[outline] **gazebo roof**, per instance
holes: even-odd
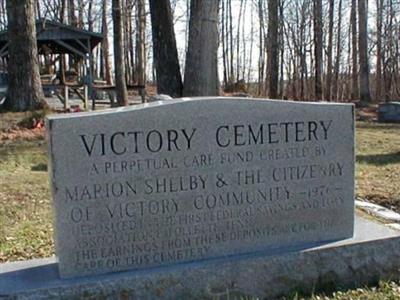
[[[45,19],[41,19],[36,21],[37,41],[39,54],[72,54],[84,57],[102,41],[103,37],[102,33],[97,33],[81,29],[58,22]],[[0,57],[8,56],[8,30],[0,32]]]

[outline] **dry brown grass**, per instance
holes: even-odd
[[[400,124],[383,124],[360,122],[357,125],[357,144],[356,149],[357,153],[356,178],[356,186],[357,196],[393,209],[400,211]]]

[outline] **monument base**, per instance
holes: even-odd
[[[259,252],[247,255],[236,256],[138,271],[130,271],[69,279],[60,279],[55,258],[0,264],[0,299],[56,299],[60,298],[149,299],[164,298],[162,299],[210,298],[244,296],[252,296],[269,299],[298,292],[303,293],[316,292],[320,290],[327,292],[342,288],[348,288],[376,283],[380,279],[395,280],[400,278],[400,231],[391,229],[364,216],[356,215],[354,238],[297,251],[272,255]]]

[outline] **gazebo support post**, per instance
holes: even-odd
[[[87,39],[87,44],[89,65],[88,66],[88,84],[87,82],[88,88],[88,93],[92,100],[92,110],[95,110],[95,100],[93,88],[93,55],[91,45],[91,40],[89,39]]]
[[[66,111],[69,107],[69,89],[67,85],[64,85],[63,90],[64,88],[64,110]]]
[[[88,88],[85,84],[84,87],[84,109],[87,110],[89,109],[88,100]]]

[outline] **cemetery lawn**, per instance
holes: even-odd
[[[384,124],[364,122],[357,122],[356,145],[356,193],[357,197],[379,204],[391,209],[400,212],[400,124]]]
[[[0,263],[4,262],[51,256],[54,252],[51,205],[47,168],[47,147],[45,139],[45,131],[41,129],[21,129],[16,127],[17,122],[28,115],[19,113],[0,114]],[[400,124],[382,124],[363,122],[357,122],[357,160],[356,175],[357,197],[378,203],[400,212]],[[337,293],[332,296],[315,296],[310,299],[400,299],[400,286],[394,283],[383,283],[374,289],[361,289],[350,291],[346,293]]]
[[[0,241],[0,262],[19,260],[48,256],[53,254],[52,223],[48,177],[46,170],[46,146],[44,140],[33,140],[29,141],[19,140],[14,141],[0,141],[0,148]]]

